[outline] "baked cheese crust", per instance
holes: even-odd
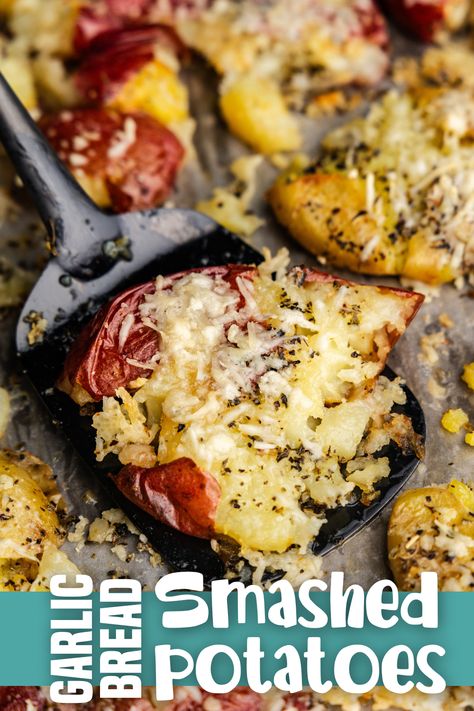
[[[279,177],[269,193],[269,200],[278,219],[308,250],[339,267],[362,273],[399,275],[432,284],[447,282],[474,272],[474,205],[472,194],[474,179],[474,94],[472,86],[432,86],[424,82],[408,88],[393,89],[371,107],[366,117],[355,119],[325,137],[319,158],[305,169],[291,168]]]
[[[240,138],[263,154],[297,149],[301,140],[297,123],[288,109],[301,110],[310,98],[323,91],[352,84],[375,85],[385,73],[388,63],[386,47],[387,35],[384,20],[372,0],[299,0],[295,3],[278,0],[263,3],[229,0],[215,0],[206,11],[176,20],[176,27],[184,42],[202,54],[223,78],[221,86],[221,110],[231,130]]]
[[[472,591],[474,587],[474,490],[464,482],[454,481],[447,486],[435,486],[409,490],[399,497],[393,509],[388,529],[388,546],[389,562],[396,582],[400,589],[409,591],[419,589],[421,572],[433,571],[438,573],[440,591]]]
[[[406,449],[417,445],[408,419],[391,412],[393,405],[406,402],[400,383],[379,376],[391,347],[405,329],[422,301],[420,295],[348,282],[304,268],[286,269],[287,258],[284,254],[238,275],[232,285],[222,276],[197,270],[169,280],[160,276],[139,307],[140,321],[159,335],[159,350],[146,362],[128,361],[146,375],[104,398],[101,410],[93,416],[99,461],[112,452],[125,465],[139,467],[143,485],[157,473],[182,479],[187,461],[218,483],[219,493],[207,486],[209,508],[219,499],[213,516],[215,536],[233,538],[243,549],[281,553],[294,545],[304,552],[324,521],[326,510],[361,496],[369,502],[374,496],[374,484],[390,473],[388,458],[375,456],[392,439]],[[123,312],[118,340],[124,347],[137,316]],[[64,387],[74,394],[74,383],[66,379]],[[86,359],[98,364],[101,354]],[[137,473],[127,469],[127,482]]]

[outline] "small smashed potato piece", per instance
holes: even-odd
[[[463,369],[462,379],[470,389],[474,390],[474,361],[473,363],[466,364]]]
[[[472,591],[474,587],[474,488],[460,481],[453,481],[447,486],[437,486],[408,490],[399,497],[394,506],[389,523],[388,532],[388,549],[389,563],[398,587],[406,591],[419,589],[421,572],[433,571],[438,573],[440,591]]]
[[[243,156],[234,161],[230,166],[230,170],[235,177],[234,181],[228,186],[214,188],[212,197],[207,200],[203,200],[197,203],[196,210],[209,216],[230,231],[245,237],[251,237],[257,229],[264,224],[263,220],[252,211],[251,206],[257,187],[257,172],[263,158],[259,154],[249,156]]]
[[[51,468],[29,453],[3,450],[0,453],[0,591],[7,591],[37,589],[47,589],[47,583],[52,575],[57,572],[71,572],[71,564],[63,553],[57,550],[63,540],[63,532],[58,515],[60,500]]]
[[[222,113],[232,132],[242,140],[256,150],[264,154],[271,154],[286,151],[297,150],[301,144],[301,138],[296,120],[289,111],[277,84],[269,79],[250,75],[246,75],[238,78],[223,92],[220,103]]]
[[[463,410],[458,408],[459,409],[450,409],[446,411],[443,415],[441,419],[441,423],[444,429],[451,433],[457,433],[469,423],[469,419],[467,414]]]
[[[150,208],[164,201],[170,192],[184,153],[182,146],[174,134],[150,116],[142,113],[121,113],[109,110],[92,108],[61,111],[42,117],[40,127],[60,157],[67,165],[83,188],[100,207],[109,207],[118,212]]]
[[[281,174],[269,192],[268,198],[277,218],[303,246],[316,255],[342,268],[367,274],[398,275],[436,285],[474,272],[474,238],[469,221],[472,182],[474,178],[474,150],[472,140],[474,133],[474,91],[472,86],[438,87],[421,85],[404,90],[393,90],[386,93],[378,103],[373,103],[366,118],[358,118],[329,133],[324,140],[320,157],[310,166],[292,166]]]

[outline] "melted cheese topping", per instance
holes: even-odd
[[[8,450],[0,450],[0,591],[12,591],[45,590],[49,589],[49,581],[54,574],[74,574],[79,572],[77,568],[58,547],[62,544],[64,533],[57,511],[61,509],[61,503],[54,478],[50,468],[35,457],[25,452],[18,453]]]
[[[367,117],[353,121],[329,134],[325,139],[323,155],[314,168],[318,172],[344,172],[355,181],[365,180],[366,211],[384,233],[389,235],[394,244],[399,240],[406,241],[413,237],[426,241],[437,250],[439,258],[451,275],[474,269],[474,200],[472,196],[474,184],[474,94],[471,88],[440,88],[419,87],[407,92],[391,91],[378,103],[372,106]],[[367,243],[362,259],[367,259],[377,245],[377,235]]]
[[[370,494],[376,481],[389,473],[387,460],[373,460],[371,448],[363,449],[368,432],[381,427],[394,402],[405,402],[400,385],[381,378],[373,391],[372,384],[380,369],[380,359],[388,351],[387,330],[404,331],[406,315],[399,296],[367,286],[347,286],[335,281],[307,283],[301,270],[287,272],[274,261],[262,265],[254,278],[239,276],[234,289],[222,278],[200,273],[187,274],[167,288],[167,281],[158,277],[155,292],[147,296],[139,309],[143,322],[161,335],[159,362],[149,364],[155,371],[133,395],[120,388],[115,398],[105,398],[102,411],[94,415],[99,460],[111,451],[122,456],[125,448],[137,443],[156,448],[157,462],[166,463],[185,456],[216,478],[222,490],[216,518],[216,532],[228,535],[248,549],[282,552],[294,544],[304,550],[324,521],[324,507],[347,503],[356,487]],[[345,466],[358,455],[354,468]],[[381,437],[379,447],[388,442],[387,437]]]
[[[394,506],[389,533],[389,558],[399,587],[404,590],[419,589],[421,571],[434,571],[438,573],[439,589],[445,591],[471,591],[474,585],[474,490],[467,484],[455,480],[446,487],[434,487],[405,492]],[[404,519],[398,519],[401,511]]]
[[[299,0],[297,13],[293,5],[283,0],[260,3],[251,1],[215,0],[207,11],[194,18],[186,18],[177,22],[177,28],[186,43],[204,54],[220,73],[226,76],[226,84],[250,71],[255,75],[272,78],[281,85],[288,100],[296,106],[308,92],[355,81],[370,84],[378,82],[387,67],[387,55],[383,48],[385,33],[383,21],[372,0]],[[371,34],[367,36],[366,27]]]

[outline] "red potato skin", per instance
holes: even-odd
[[[95,0],[82,6],[79,11],[74,31],[73,44],[76,54],[80,55],[94,44],[97,39],[110,32],[136,26],[160,23],[172,24],[176,13],[191,15],[197,14],[209,6],[210,0],[156,0]]]
[[[46,707],[46,700],[38,687],[25,686],[21,687],[15,686],[0,687],[0,707],[1,711],[43,711]]]
[[[81,54],[90,47],[92,43],[105,33],[139,23],[146,22],[155,0],[95,0],[84,5],[80,8],[76,22],[73,40],[74,48],[77,54]]]
[[[154,280],[135,287],[120,294],[108,304],[101,308],[92,320],[81,333],[67,356],[62,374],[58,383],[59,388],[70,394],[77,385],[81,388],[94,400],[98,401],[105,396],[113,396],[118,387],[127,387],[130,382],[140,377],[150,375],[151,371],[130,364],[127,359],[131,358],[140,362],[147,362],[159,351],[159,339],[156,331],[144,325],[139,317],[139,307],[147,294],[153,293],[155,286]],[[238,276],[251,275],[256,269],[241,265],[230,265],[223,267],[213,267],[191,270],[170,276],[164,288],[170,288],[174,281],[189,273],[199,272],[222,277],[234,287]],[[124,318],[129,314],[133,314],[135,321],[125,341],[120,345],[120,331]]]
[[[96,400],[105,395],[113,395],[119,386],[126,386],[136,377],[146,375],[148,371],[129,365],[127,358],[141,359],[145,362],[160,349],[156,331],[143,325],[139,317],[139,307],[146,295],[152,293],[155,287],[152,281],[121,294],[99,312],[91,323],[83,332],[69,354],[58,387],[72,395],[78,386]],[[114,479],[117,488],[132,502],[151,516],[185,533],[201,538],[213,538],[216,512],[220,497],[220,487],[212,475],[199,469],[190,458],[180,458],[171,462],[148,468],[126,465]],[[170,288],[176,280],[189,273],[197,271],[224,278],[235,289],[237,277],[242,276],[253,279],[257,268],[240,265],[186,271],[169,277],[163,288]],[[292,271],[296,283],[334,283],[352,285],[356,283],[301,266]],[[381,291],[394,292],[407,301],[406,322],[410,322],[423,301],[423,295],[381,286]],[[126,314],[134,314],[135,321],[125,340],[120,344],[120,329]],[[381,368],[390,349],[385,342],[379,354]],[[401,334],[395,330],[387,335],[392,346]]]
[[[143,324],[138,317],[138,308],[145,295],[153,292],[154,286],[152,281],[123,292],[109,304],[101,308],[90,323],[79,335],[66,359],[62,375],[58,383],[59,388],[71,395],[78,386],[88,394],[92,400],[99,400],[105,396],[112,396],[118,387],[125,387],[131,382],[141,376],[148,377],[152,372],[130,364],[127,359],[132,358],[140,362],[148,362],[159,349],[159,341],[157,332]],[[123,321],[128,314],[133,314],[135,321],[125,342],[120,346],[120,331]]]
[[[172,28],[161,25],[154,25],[121,29],[114,29],[98,37],[91,46],[79,65],[74,78],[76,87],[80,95],[87,101],[95,103],[104,104],[111,100],[129,80],[149,62],[154,59],[156,46],[165,47],[181,60],[187,57],[187,51]]]
[[[209,539],[214,535],[215,516],[220,497],[220,488],[216,480],[209,474],[199,469],[191,459],[182,457],[169,463],[146,469],[132,465],[125,466],[114,479],[116,486],[132,502],[154,518],[187,534],[200,538]]]
[[[71,171],[101,178],[105,181],[112,208],[117,213],[150,208],[162,203],[170,193],[179,167],[184,155],[184,149],[174,134],[150,116],[139,112],[124,114],[103,109],[77,109],[44,116],[38,124],[55,150]],[[133,120],[135,128],[135,139],[119,154],[113,152],[113,146],[121,139],[127,119]],[[87,137],[87,146],[77,149],[78,137]]]
[[[383,48],[389,47],[389,35],[387,25],[383,16],[374,2],[368,7],[355,5],[354,7],[355,11],[358,15],[359,21],[359,29],[357,34],[365,38],[375,44]]]
[[[438,0],[413,2],[413,0],[380,0],[380,4],[389,17],[405,32],[413,37],[426,43],[436,41],[442,32],[455,32],[460,26],[454,26],[450,18],[450,8],[456,5],[465,5],[465,18],[469,8],[469,0]]]

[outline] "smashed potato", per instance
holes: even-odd
[[[211,3],[203,13],[181,13],[176,19],[175,28],[185,44],[202,54],[223,78],[221,85],[221,109],[230,129],[242,140],[263,153],[294,150],[300,143],[298,128],[291,110],[302,111],[317,94],[348,85],[375,85],[387,70],[387,53],[388,35],[384,20],[375,3],[370,0],[339,0],[337,24],[334,19],[334,0],[311,0],[295,11],[291,3],[281,0],[262,3],[245,0],[241,2]]]
[[[398,499],[392,511],[388,529],[388,550],[389,562],[396,582],[400,589],[408,591],[419,589],[421,572],[433,571],[438,573],[440,591],[472,591],[474,587],[474,490],[468,485],[459,481],[453,481],[447,486],[435,486],[405,491]]]
[[[474,182],[474,90],[471,86],[448,87],[419,85],[409,89],[388,91],[378,103],[373,104],[367,116],[356,119],[328,134],[324,140],[320,157],[309,167],[291,167],[279,177],[269,192],[268,198],[277,218],[308,250],[341,268],[368,274],[400,275],[432,284],[440,284],[474,272],[474,238],[471,221],[472,186]]]
[[[58,572],[78,572],[76,568],[58,548],[63,540],[63,532],[58,515],[60,507],[60,499],[50,467],[29,453],[4,450],[0,452],[0,591],[11,591],[37,589],[47,589],[50,576]]]
[[[409,419],[392,412],[392,405],[406,402],[399,381],[379,377],[389,352],[419,309],[424,297],[412,292],[357,284],[304,267],[288,270],[288,254],[284,251],[271,260],[270,255],[259,267],[238,265],[205,268],[156,279],[122,293],[97,313],[70,350],[58,386],[80,404],[90,400],[103,401],[91,422],[96,431],[96,457],[100,462],[109,454],[117,455],[124,467],[114,480],[121,492],[150,515],[188,534],[208,538],[228,536],[245,550],[284,553],[292,546],[304,553],[323,522],[326,508],[347,504],[362,489],[365,502],[376,496],[373,485],[391,472],[387,459],[375,454],[392,439],[409,452],[419,442]]]

